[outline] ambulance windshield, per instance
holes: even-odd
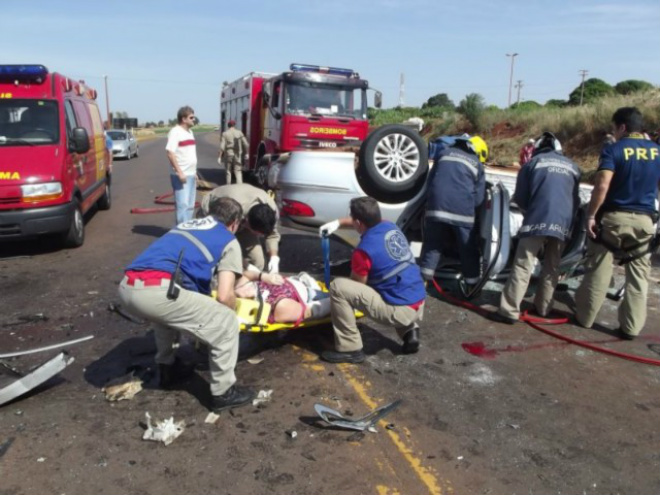
[[[366,120],[366,93],[364,89],[336,85],[305,83],[291,83],[287,86],[286,97],[286,113],[290,115],[320,116],[334,118],[345,117]]]
[[[0,99],[0,146],[29,146],[59,143],[59,122],[57,102],[50,100],[24,99]]]

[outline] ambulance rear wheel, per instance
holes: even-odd
[[[83,245],[85,236],[84,229],[84,219],[81,206],[79,201],[76,197],[73,201],[74,205],[74,210],[71,216],[71,222],[68,230],[62,236],[62,242],[64,247],[71,248],[79,247]]]

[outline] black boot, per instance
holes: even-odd
[[[249,404],[256,397],[254,391],[246,387],[241,387],[233,384],[224,394],[216,396],[212,396],[211,409],[215,413]]]
[[[362,349],[354,351],[344,352],[328,350],[321,352],[321,359],[328,362],[335,363],[349,363],[353,364],[362,363],[365,359],[365,355]]]
[[[186,365],[177,358],[174,363],[170,365],[160,364],[158,365],[159,375],[159,379],[158,384],[160,388],[167,389],[171,388],[176,384],[189,378],[193,375],[194,371],[192,366]]]
[[[416,323],[413,327],[404,334],[403,339],[402,352],[405,354],[413,354],[418,352],[420,345],[419,331],[419,327]]]

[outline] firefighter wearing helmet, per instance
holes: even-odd
[[[511,273],[502,293],[498,311],[491,314],[491,319],[502,323],[513,324],[519,319],[521,302],[525,295],[538,255],[543,252],[542,268],[537,287],[534,303],[537,316],[546,317],[550,311],[555,288],[559,279],[559,265],[565,244],[570,236],[579,203],[579,184],[581,173],[577,165],[562,154],[560,141],[551,132],[545,132],[535,142],[531,160],[518,173],[516,187],[513,200],[524,213],[523,221],[517,236],[519,240]]]
[[[443,256],[456,256],[460,259],[462,276],[461,285],[464,294],[468,295],[480,278],[480,255],[477,230],[475,224],[477,208],[483,203],[485,196],[485,175],[484,164],[488,157],[488,148],[486,143],[480,136],[463,136],[448,139],[449,146],[443,149],[436,155],[433,168],[429,174],[423,245],[420,261],[422,276],[427,280],[432,280],[438,264]]]

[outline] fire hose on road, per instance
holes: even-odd
[[[145,214],[158,213],[173,212],[177,209],[173,206],[165,206],[167,207],[145,208],[132,208],[129,213],[136,214]],[[175,204],[173,200],[166,199],[173,197],[174,193],[166,193],[155,198],[154,201],[155,204],[168,205],[173,205]],[[199,207],[201,203],[197,202],[195,204],[195,208]]]
[[[538,317],[534,317],[524,313],[520,316],[520,320],[526,323],[533,328],[546,334],[566,342],[572,344],[605,354],[649,365],[660,366],[660,360],[632,354],[616,351],[589,343],[571,338],[549,329],[540,325],[549,325],[564,324],[568,323],[568,318],[549,319]],[[450,295],[443,290],[434,278],[433,283],[435,288],[442,297],[448,302],[452,304],[475,312],[485,316],[488,311],[472,303],[458,299]]]

